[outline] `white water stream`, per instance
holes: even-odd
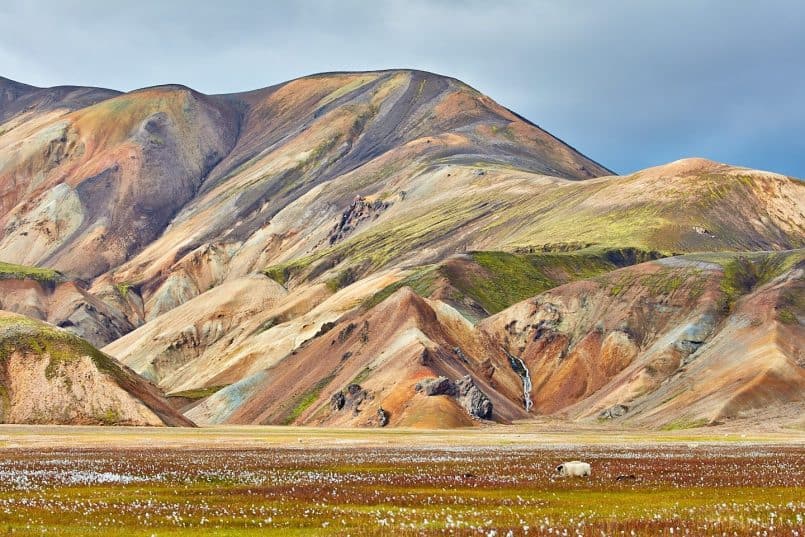
[[[533,402],[530,395],[532,387],[532,383],[529,370],[524,361],[518,357],[506,352],[512,365],[512,369],[521,377],[523,386],[523,399],[526,412],[529,412],[533,406]],[[517,367],[515,364],[516,361]]]

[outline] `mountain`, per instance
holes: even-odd
[[[79,338],[55,327],[18,315],[0,311],[0,419],[3,423],[133,425],[168,426],[193,426],[191,422],[173,409],[156,387],[143,380],[135,373]]]
[[[123,93],[93,88],[35,88],[0,78],[0,307],[57,325],[97,345],[173,396],[174,403],[196,422],[372,424],[383,414],[390,425],[453,426],[476,423],[466,406],[490,402],[493,420],[508,422],[544,414],[585,421],[621,404],[629,410],[617,419],[656,428],[686,418],[695,424],[760,412],[760,405],[731,403],[735,390],[747,388],[747,398],[782,404],[781,417],[802,402],[797,347],[776,342],[802,340],[799,257],[805,245],[805,185],[791,177],[690,158],[619,177],[543,130],[457,80],[418,70],[318,74],[252,92],[208,96],[182,86],[162,86]],[[732,343],[731,330],[745,339],[746,374],[729,386],[707,381],[696,387],[707,403],[654,401],[690,369],[721,359],[709,346]],[[524,320],[539,314],[536,304],[549,304],[561,317],[549,326],[550,344],[530,334]],[[708,318],[703,338],[675,354],[665,344]],[[765,312],[748,333],[740,332],[744,303]],[[447,377],[432,397],[429,378]],[[528,396],[522,392],[525,372],[532,378]],[[763,368],[773,355],[780,371]],[[342,399],[351,412],[331,411]],[[758,390],[742,383],[755,378]]]
[[[466,414],[449,395],[427,396],[417,392],[417,382],[440,377],[459,379],[467,374],[492,401],[495,421],[507,422],[543,414],[573,420],[615,420],[632,425],[671,428],[716,423],[762,413],[782,424],[796,421],[805,409],[805,363],[801,354],[805,338],[801,325],[805,284],[805,251],[749,254],[695,254],[647,262],[556,287],[510,307],[474,325],[444,301],[420,297],[406,285],[361,315],[348,315],[324,333],[312,338],[273,366],[222,389],[187,414],[200,423],[228,423],[346,425],[369,425],[380,407],[389,414],[391,424],[405,426],[442,426],[466,422]],[[332,409],[332,397],[357,384],[366,394],[359,413]]]

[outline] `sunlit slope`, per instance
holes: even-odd
[[[50,325],[16,314],[0,311],[0,411],[0,419],[5,423],[189,426],[191,422],[174,411],[162,397],[158,389],[112,358],[102,353],[80,338]]]
[[[116,266],[159,236],[178,210],[193,197],[207,173],[228,151],[234,141],[236,122],[232,113],[209,98],[182,87],[160,87],[112,97],[68,113],[58,109],[13,119],[10,126],[4,123],[0,136],[0,230],[0,254],[5,261],[31,265],[46,264],[77,277],[91,278]]]

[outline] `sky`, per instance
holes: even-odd
[[[329,71],[416,68],[459,78],[620,174],[686,157],[696,156],[805,178],[805,3],[800,0],[549,0],[364,0],[269,1],[141,0],[1,0],[0,5],[0,76],[39,86],[74,84],[129,90],[163,83],[181,83],[205,93],[224,93],[259,88],[309,74]]]

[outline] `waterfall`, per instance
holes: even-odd
[[[520,358],[513,355],[504,349],[513,370],[521,377],[523,386],[523,401],[526,412],[529,412],[533,405],[530,394],[532,387],[532,383],[529,370],[524,361]]]

